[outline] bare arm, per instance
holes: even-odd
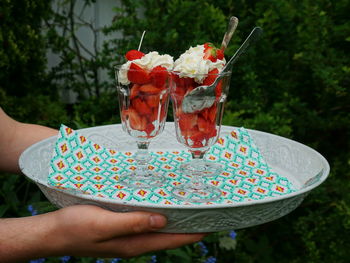
[[[18,262],[43,257],[68,255],[73,256],[116,257],[133,257],[147,252],[174,248],[198,241],[203,238],[203,234],[164,234],[155,232],[165,226],[167,221],[164,216],[146,212],[116,213],[93,206],[85,205],[78,205],[65,208],[49,213],[41,215],[21,218],[14,218],[0,219],[0,262],[4,263],[11,262]],[[0,170],[19,172],[18,159],[21,153],[29,146],[43,139],[57,134],[56,130],[37,125],[20,123],[10,118],[0,109],[0,157]]]
[[[14,120],[7,116],[5,112],[0,108],[0,170],[5,171],[20,173],[20,170],[18,166],[18,160],[20,155],[26,148],[35,143],[48,137],[56,135],[58,131],[50,128],[38,125],[21,123]]]
[[[20,262],[25,260],[43,257],[68,255],[73,256],[114,257],[120,257],[127,258],[136,256],[147,252],[174,248],[195,242],[203,238],[203,234],[169,234],[153,232],[160,229],[166,225],[166,219],[162,216],[145,212],[115,213],[98,207],[78,205],[65,208],[51,213],[23,218],[5,219],[0,219],[0,260],[2,263],[13,262]]]

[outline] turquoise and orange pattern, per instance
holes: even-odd
[[[136,161],[132,158],[133,152],[128,152],[108,149],[86,138],[67,126],[62,125],[57,140],[50,166],[48,181],[49,185],[59,188],[79,191],[94,196],[126,202],[169,205],[192,205],[192,203],[176,199],[171,193],[174,186],[188,182],[191,178],[182,174],[179,168],[181,164],[190,161],[191,155],[186,151],[180,150],[151,152],[153,159],[148,168],[160,172],[167,180],[167,184],[159,188],[133,189],[124,185],[119,181],[120,175],[131,170],[135,170]],[[214,177],[203,178],[206,184],[211,184],[221,189],[222,197],[218,201],[195,205],[228,204],[246,201],[257,200],[284,195],[295,191],[290,181],[285,177],[274,172],[264,160],[248,131],[243,128],[233,129],[229,135],[219,138],[217,142],[206,155],[208,161],[221,163],[224,167],[223,172]]]

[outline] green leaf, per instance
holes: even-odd
[[[235,249],[237,245],[237,243],[236,239],[232,239],[232,238],[225,236],[227,237],[221,237],[219,240],[219,247],[226,250],[235,250]]]

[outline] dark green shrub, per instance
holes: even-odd
[[[46,77],[45,68],[46,70],[46,42],[44,37],[41,33],[43,19],[49,15],[50,5],[50,1],[44,1],[26,0],[14,1],[7,0],[1,1],[0,8],[0,41],[1,45],[0,50],[0,88],[4,89],[9,95],[16,96],[23,96],[29,94],[44,94],[42,93],[52,94],[50,84]]]

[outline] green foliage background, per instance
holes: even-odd
[[[22,0],[18,1],[2,0],[0,6],[0,105],[9,115],[20,121],[42,124],[57,128],[61,122],[76,128],[119,122],[113,80],[112,65],[123,60],[122,55],[128,50],[137,47],[142,30],[148,29],[143,45],[144,50],[155,50],[177,56],[191,45],[207,42],[220,44],[229,16],[234,15],[240,19],[240,24],[226,52],[226,58],[231,56],[255,25],[264,28],[263,38],[241,58],[234,68],[229,98],[225,111],[224,124],[261,130],[287,137],[311,146],[325,156],[331,166],[331,172],[328,180],[310,194],[298,209],[281,219],[259,226],[237,231],[237,245],[226,249],[222,243],[225,238],[223,233],[211,235],[204,240],[209,249],[209,254],[216,257],[218,262],[346,262],[350,255],[350,146],[350,45],[350,22],[349,18],[350,2],[346,0],[263,0],[259,1],[241,0],[147,0],[143,1],[121,0],[121,5],[114,6],[115,17],[109,26],[101,29],[100,33],[108,35],[118,32],[123,34],[124,38],[108,40],[93,58],[78,61],[79,53],[68,45],[78,26],[70,29],[66,23],[67,16],[52,9],[50,1]],[[20,177],[2,173],[0,189],[0,215],[4,217],[29,215],[25,208],[29,204],[42,204],[45,200],[36,186]],[[196,246],[188,246],[179,250],[158,252],[158,262],[201,262],[206,259],[198,255]],[[75,90],[78,94],[78,101],[71,106],[60,101],[58,94],[68,88]],[[62,60],[55,68],[47,69],[46,54],[48,48],[59,55]],[[98,69],[107,70],[110,77],[106,82],[95,75]],[[129,261],[134,262],[146,262],[150,258],[146,256]],[[55,25],[66,26],[69,33],[63,34]],[[73,0],[58,1],[62,6],[75,4]],[[72,259],[72,262],[91,262],[92,259]],[[85,0],[85,5],[90,6],[97,2]]]

